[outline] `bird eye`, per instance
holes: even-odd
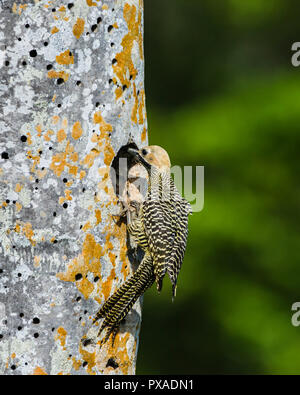
[[[142,151],[142,155],[145,156],[146,156],[148,152],[146,151],[148,150],[144,149]]]

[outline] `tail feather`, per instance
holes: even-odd
[[[107,341],[111,333],[116,333],[115,331],[119,326],[121,322],[126,316],[139,297],[152,285],[155,280],[152,261],[150,255],[146,254],[136,273],[125,282],[123,286],[118,289],[104,304],[94,319],[95,322],[100,318],[105,317],[99,331],[99,335],[107,327],[105,338],[102,340],[101,345]]]

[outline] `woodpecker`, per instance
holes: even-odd
[[[104,317],[98,336],[106,327],[106,334],[100,345],[105,343],[113,333],[113,341],[121,323],[139,297],[156,282],[157,290],[161,291],[164,276],[167,272],[172,284],[173,299],[176,293],[177,279],[184,257],[188,232],[188,217],[192,210],[190,205],[180,194],[176,188],[170,173],[171,164],[168,153],[160,146],[149,146],[139,149],[128,148],[128,153],[134,157],[135,161],[143,165],[148,174],[148,190],[144,200],[141,204],[137,216],[127,227],[130,234],[144,252],[144,256],[137,270],[104,304],[95,316],[94,322]]]

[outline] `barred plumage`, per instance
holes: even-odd
[[[158,292],[162,287],[162,281],[167,272],[172,284],[174,298],[176,291],[177,278],[182,264],[185,251],[188,232],[188,216],[191,212],[191,205],[178,193],[170,174],[170,163],[168,155],[160,146],[149,146],[139,151],[131,149],[131,153],[136,155],[138,161],[145,166],[149,174],[148,191],[144,201],[140,208],[137,219],[128,225],[128,231],[145,253],[144,257],[138,269],[104,304],[97,314],[94,321],[104,318],[98,334],[107,327],[107,332],[102,344],[107,341],[111,333],[116,334],[120,323],[126,316],[138,298],[156,281]]]

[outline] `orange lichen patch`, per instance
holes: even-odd
[[[17,183],[15,187],[15,192],[19,193],[22,189],[23,187],[21,184]]]
[[[78,160],[78,153],[76,152],[72,153],[70,156],[70,160],[74,161],[72,162],[77,162]]]
[[[52,163],[50,165],[50,169],[59,177],[60,177],[65,168],[65,166],[69,167],[69,173],[77,175],[77,167],[75,167],[67,163],[67,158],[74,152],[74,148],[70,143],[68,140],[65,150],[65,152],[61,152],[54,155],[53,155],[52,159]]]
[[[125,375],[129,374],[129,369],[131,368],[133,361],[131,360],[126,347],[127,343],[129,339],[130,335],[129,333],[125,333],[124,336],[121,332],[116,335],[115,341],[113,346],[111,342],[106,343],[108,344],[108,348],[107,353],[109,355],[114,355],[114,357],[120,368],[123,374]],[[113,370],[112,366],[111,368],[107,368],[107,371],[113,371]],[[133,355],[135,354],[134,352]]]
[[[115,22],[113,25],[114,28],[118,29],[118,24]]]
[[[61,54],[56,56],[56,61],[58,64],[65,65],[74,64],[74,57],[72,53],[68,50],[65,50],[67,51],[61,53]]]
[[[70,282],[75,282],[78,289],[84,296],[87,299],[94,289],[94,283],[91,283],[86,277],[87,273],[92,272],[96,278],[96,276],[101,277],[100,270],[101,272],[101,267],[100,258],[103,254],[103,250],[100,244],[96,243],[96,242],[92,234],[87,234],[84,241],[81,254],[77,257],[72,260],[68,265],[67,271],[64,273],[58,273],[57,276],[60,280]],[[79,273],[83,276],[78,280],[76,280]]]
[[[33,375],[49,375],[40,367],[36,367],[33,373]]]
[[[82,34],[84,30],[85,20],[81,18],[77,18],[77,20],[73,27],[73,33],[76,38],[79,39]]]
[[[28,151],[27,154],[27,158],[31,159],[32,161],[33,159],[33,164],[31,168],[31,172],[34,172],[36,167],[40,162],[40,156],[38,155],[33,155],[31,151]]]
[[[147,131],[145,126],[141,135],[141,139],[143,143],[145,141],[147,136]]]
[[[82,364],[81,360],[76,360],[76,359],[73,355],[72,359],[73,363],[73,368],[77,371],[78,371]]]
[[[27,144],[30,145],[32,144],[32,141],[30,132],[28,132],[26,133],[27,137]]]
[[[77,140],[78,139],[81,137],[83,132],[80,122],[78,121],[79,122],[75,122],[72,129],[72,137]]]
[[[66,134],[65,130],[64,129],[60,129],[57,133],[56,137],[58,142],[61,142],[65,140],[67,135]]]
[[[54,34],[60,31],[59,30],[56,26],[51,29],[51,34]]]
[[[44,135],[44,137],[43,135],[45,141],[50,141],[51,139],[51,137],[49,137],[55,133],[51,130],[48,130]]]
[[[55,125],[59,122],[60,118],[60,117],[56,115],[57,116],[53,116],[52,119],[52,124]]]
[[[115,56],[117,62],[113,66],[114,71],[119,80],[121,85],[129,87],[131,83],[131,79],[135,80],[137,73],[137,71],[133,63],[131,53],[132,55],[132,49],[135,41],[137,41],[139,45],[141,59],[143,57],[142,34],[142,15],[140,10],[137,17],[137,11],[136,6],[132,5],[132,6],[126,3],[124,7],[124,11],[123,14],[128,26],[128,34],[125,35],[121,43],[123,50]],[[119,88],[115,92],[117,100],[122,94]]]
[[[88,363],[86,367],[87,373],[91,375],[95,375],[96,374],[93,370],[96,364],[96,349],[93,353],[87,352],[89,351],[84,350],[82,344],[80,344],[79,349],[79,351],[82,356],[82,360]],[[84,336],[83,339],[85,338]],[[80,343],[82,343],[81,341]]]
[[[117,87],[115,90],[115,94],[117,101],[123,94],[123,89],[121,87]]]
[[[67,189],[66,188],[65,193],[66,200],[70,200],[68,201],[72,200],[71,191]]]
[[[65,345],[66,341],[67,332],[63,327],[59,327],[57,330],[57,334],[55,336],[55,340],[59,340],[62,347],[65,349]]]
[[[100,111],[99,111],[94,114],[94,123],[96,124],[100,124],[99,128],[100,132],[100,136],[99,136],[95,134],[91,137],[93,142],[98,142],[98,144],[99,150],[103,152],[104,156],[104,161],[105,165],[110,166],[111,163],[115,155],[115,154],[111,145],[110,136],[110,134],[113,130],[111,125],[107,123],[106,123],[101,114]]]
[[[25,4],[17,6],[17,5],[18,4],[14,3],[12,8],[12,12],[14,13],[18,13],[18,15],[21,15],[23,9],[26,9],[27,5],[28,4]]]
[[[57,10],[61,12],[67,11],[66,10],[65,6],[62,6]]]
[[[102,286],[101,289],[102,293],[104,296],[104,300],[107,300],[110,295],[113,283],[113,281],[116,275],[114,267],[111,271],[110,275],[108,276],[106,280],[102,282]]]
[[[131,119],[133,123],[137,124],[138,120],[137,119],[138,103],[139,105],[138,99],[136,87],[136,85],[137,84],[133,83],[133,94],[135,101],[132,110]]]
[[[69,76],[69,74],[63,71],[56,71],[52,70],[48,72],[48,78],[54,79],[52,78],[56,78],[55,79],[61,78],[66,82],[68,80]]]
[[[92,6],[97,6],[97,3],[96,3],[91,0],[86,0],[87,5],[91,7]]]
[[[25,236],[30,242],[33,246],[36,244],[35,240],[33,240],[34,232],[32,228],[32,227],[31,223],[28,222],[23,225],[23,230],[22,228],[23,233]]]
[[[69,169],[69,174],[76,176],[78,171],[78,167],[73,165],[71,165],[67,163],[66,165]]]
[[[16,356],[16,354],[14,353],[12,353],[11,357],[13,360]]]
[[[104,10],[108,10],[108,5],[107,4],[103,4],[102,9]]]
[[[85,232],[90,229],[91,229],[91,224],[89,220],[83,227],[82,230]]]
[[[40,137],[42,132],[42,127],[40,124],[35,127],[35,128],[38,133],[38,137]]]
[[[34,256],[34,267],[36,267],[36,268],[40,266],[41,256]]]
[[[95,210],[96,223],[96,227],[100,222],[101,224],[102,219],[101,215],[101,211],[99,210]]]
[[[92,149],[90,153],[86,155],[83,161],[83,164],[89,168],[93,165],[96,157],[100,154],[98,150],[94,149]]]
[[[20,212],[22,208],[22,205],[18,202],[16,202],[16,208],[17,212]]]
[[[84,178],[86,174],[86,172],[82,170],[80,173],[80,180]]]

